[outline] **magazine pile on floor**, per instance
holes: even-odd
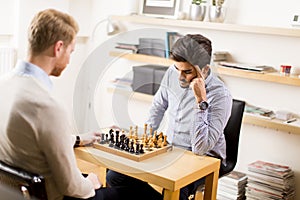
[[[227,175],[220,178],[218,182],[217,199],[220,200],[244,200],[245,198],[245,188],[247,181],[247,175],[244,173],[236,171],[232,171]]]
[[[246,189],[246,193],[247,199],[254,200],[265,200],[270,199],[275,200],[280,199],[289,200],[294,199],[295,195],[295,183],[294,174],[290,167],[282,165],[261,161],[257,161],[248,165],[248,169],[249,173],[247,174],[248,178],[248,181]]]

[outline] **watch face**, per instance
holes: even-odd
[[[202,110],[206,110],[208,107],[208,103],[205,101],[201,101],[199,104],[199,108]]]

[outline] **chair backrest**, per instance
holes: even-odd
[[[45,187],[45,182],[44,177],[27,171],[20,168],[14,167],[7,164],[1,161],[0,162],[0,183],[10,187],[10,188],[14,188],[23,194],[23,196],[27,199],[31,199],[47,200],[47,195]]]
[[[231,115],[224,130],[224,133],[226,141],[226,152],[227,156],[226,161],[226,167],[222,165],[221,166],[219,176],[220,177],[232,171],[234,168],[237,162],[238,150],[240,134],[240,130],[241,128],[244,111],[245,103],[244,101],[233,99],[232,110]]]

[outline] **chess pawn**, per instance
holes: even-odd
[[[134,147],[134,142],[135,141],[131,140],[129,150],[130,153],[134,153],[135,152]]]
[[[155,146],[153,140],[153,138],[150,138],[148,144],[148,148],[153,148]]]
[[[158,138],[163,138],[163,132],[159,132],[161,133],[158,135]]]
[[[158,144],[157,143],[157,131],[154,131],[153,137],[152,137],[154,145]]]
[[[116,131],[116,136],[114,146],[115,148],[119,148],[120,147],[119,136],[119,131]]]
[[[167,146],[168,142],[167,144],[167,135],[164,135],[164,137],[163,146]]]
[[[157,141],[157,147],[160,148],[164,145],[163,144],[162,145],[163,141],[162,137],[160,137]]]
[[[100,144],[105,144],[106,140],[105,139],[105,133],[101,133],[101,139]]]
[[[143,145],[144,146],[143,144],[140,144],[140,148],[139,153],[142,154],[144,153]]]
[[[125,151],[129,151],[130,147],[129,149],[129,142],[130,140],[127,136],[124,141],[124,149]]]
[[[137,143],[136,144],[135,154],[139,154],[140,152],[140,145],[141,144]]]

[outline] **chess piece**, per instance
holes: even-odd
[[[137,154],[137,156],[140,152],[140,144],[138,143],[136,143],[135,154]]]
[[[120,146],[119,146],[121,150],[124,150],[125,146],[125,137],[126,137],[124,133],[120,136]]]
[[[105,143],[109,143],[108,134],[106,132],[105,137]]]
[[[124,142],[124,150],[128,152],[129,152],[130,147],[129,149],[129,143],[130,139],[127,137],[125,137]]]
[[[132,153],[134,153],[135,152],[134,147],[134,142],[132,139],[130,142],[129,152]]]
[[[110,135],[109,143],[109,147],[113,147],[115,142],[114,140],[114,136],[113,131],[114,133],[113,129],[110,129],[109,133]]]
[[[167,135],[164,135],[164,137],[163,146],[167,146],[168,142],[167,144]]]
[[[155,130],[152,138],[154,146],[156,146],[157,142],[157,131],[156,132]]]
[[[140,144],[140,148],[139,153],[142,154],[144,153],[143,145],[144,146],[143,144]]]
[[[106,140],[105,139],[105,133],[101,133],[101,137],[100,144],[105,144]]]
[[[114,146],[115,148],[119,148],[120,147],[119,136],[119,132],[117,129],[116,134],[116,136]]]

